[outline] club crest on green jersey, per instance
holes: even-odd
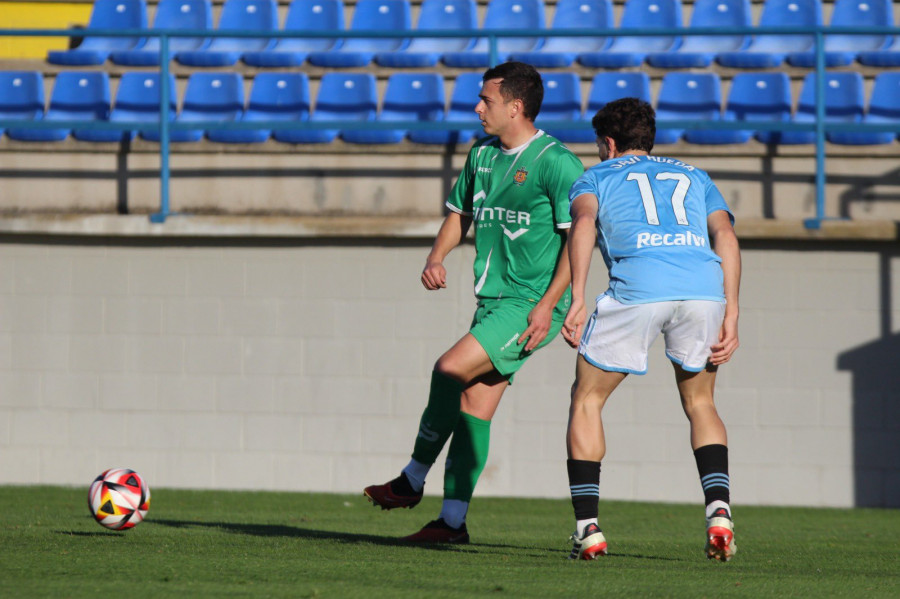
[[[513,180],[515,184],[520,185],[524,184],[526,180],[528,173],[527,169],[525,167],[521,167],[515,172]]]

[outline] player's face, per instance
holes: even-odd
[[[503,79],[493,79],[484,82],[479,96],[480,100],[474,109],[478,115],[485,133],[491,135],[502,135],[508,123],[511,119],[510,115],[511,101],[505,100],[500,92],[500,85]]]

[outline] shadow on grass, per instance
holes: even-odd
[[[610,557],[615,558],[622,558],[641,559],[659,561],[688,561],[684,559],[654,555],[639,554],[635,553],[610,552],[605,560]]]
[[[220,529],[231,533],[269,537],[288,537],[319,540],[328,540],[356,544],[361,542],[387,546],[423,548],[441,551],[451,551],[472,552],[463,545],[413,544],[402,541],[395,537],[321,530],[274,524],[264,524],[188,521],[164,519],[153,519],[146,522],[177,528],[203,527]]]
[[[566,550],[558,548],[546,548],[542,550],[537,548],[504,544],[474,543],[467,545],[425,544],[413,544],[402,541],[396,537],[322,530],[275,524],[261,524],[191,521],[164,519],[153,519],[145,522],[176,528],[188,528],[199,527],[220,529],[230,533],[266,537],[287,537],[317,540],[326,540],[356,544],[361,542],[378,545],[466,553],[476,553],[478,548],[503,549],[514,549],[527,552],[544,551],[540,554],[528,553],[529,557],[545,558],[547,554],[568,554]],[[57,530],[55,533],[80,537],[121,537],[126,535],[124,531],[101,531],[93,532]],[[611,552],[606,559],[613,558],[625,558],[664,561],[685,561],[675,558],[635,553]]]
[[[125,537],[125,531],[116,531],[112,530],[92,532],[80,531],[56,530],[55,533],[64,535],[80,537]]]

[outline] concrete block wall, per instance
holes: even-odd
[[[470,245],[459,248],[447,260],[450,279],[447,290],[427,293],[417,280],[430,242],[276,241],[125,241],[33,238],[0,236],[0,484],[41,483],[86,486],[104,468],[123,466],[139,470],[153,486],[352,492],[393,477],[408,460],[434,360],[465,332],[473,309]],[[717,403],[729,429],[734,503],[833,506],[900,505],[898,358],[900,354],[900,253],[893,246],[873,244],[770,244],[745,241],[740,348],[733,362],[720,370]],[[646,376],[628,378],[609,402],[605,416],[608,446],[601,483],[604,498],[696,502],[702,497],[670,368],[658,341]],[[491,456],[477,492],[482,495],[567,497],[564,436],[575,353],[559,338],[524,367],[504,399],[493,424]],[[425,490],[432,495],[442,491],[440,458]],[[598,255],[590,287],[599,293],[606,285]]]

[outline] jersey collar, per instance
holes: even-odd
[[[524,149],[540,136],[544,135],[544,131],[539,129],[538,129],[534,135],[529,139],[525,142],[519,146],[514,148],[508,149],[503,148],[501,144],[500,148],[501,152],[506,155],[512,155],[520,153]]]

